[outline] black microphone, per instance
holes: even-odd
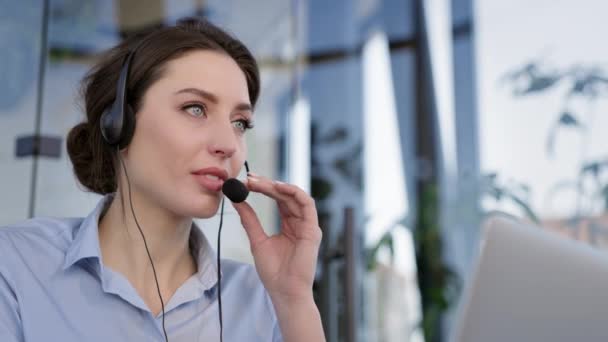
[[[235,178],[230,178],[224,182],[222,187],[222,191],[226,197],[235,203],[239,203],[244,202],[250,192],[242,182]]]

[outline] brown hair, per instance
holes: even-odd
[[[233,58],[245,75],[251,104],[255,106],[260,90],[259,70],[256,61],[244,44],[221,29],[205,20],[190,18],[179,20],[175,26],[160,28],[146,34],[130,37],[104,54],[100,60],[82,80],[81,91],[87,120],[73,127],[67,135],[67,148],[74,172],[79,182],[90,191],[100,194],[107,194],[117,191],[115,148],[105,143],[101,134],[99,120],[104,111],[111,106],[115,98],[118,76],[125,57],[135,49],[127,83],[127,101],[136,114],[140,106],[143,96],[149,87],[163,76],[163,68],[168,61],[175,59],[192,50],[212,50],[222,52]]]

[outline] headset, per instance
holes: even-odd
[[[122,65],[118,79],[116,89],[116,96],[111,106],[103,112],[100,118],[100,125],[101,133],[105,142],[110,146],[116,148],[117,155],[121,163],[127,179],[130,205],[135,222],[143,239],[144,245],[150,261],[161,305],[162,313],[162,324],[165,341],[168,342],[168,337],[165,326],[165,312],[164,303],[161,295],[156,272],[153,261],[148,248],[145,237],[136,217],[131,198],[131,189],[130,182],[124,162],[120,156],[119,151],[129,145],[132,139],[135,128],[135,114],[132,107],[128,104],[127,93],[127,82],[134,54],[138,49],[141,44],[141,41],[136,47],[127,54]],[[249,192],[246,186],[234,177],[225,181],[222,188],[223,194],[233,202],[238,203],[242,202],[246,199]],[[221,300],[221,286],[220,239],[223,220],[224,206],[224,198],[222,198],[219,228],[218,232],[217,251],[218,300],[220,332],[220,341],[223,341],[222,303]],[[248,175],[250,171],[248,163],[245,160],[245,168]]]

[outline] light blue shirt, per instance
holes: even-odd
[[[164,341],[162,326],[162,314],[154,316],[137,292],[124,276],[103,265],[98,236],[98,221],[110,198],[108,194],[86,218],[35,218],[0,229],[0,341],[5,342],[134,341]],[[194,224],[191,237],[192,251],[198,262],[198,272],[181,285],[165,307],[165,324],[170,342],[219,341],[216,254],[199,228]],[[222,259],[222,304],[224,341],[282,341],[275,313],[268,295],[252,265]]]

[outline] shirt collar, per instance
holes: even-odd
[[[98,230],[98,224],[100,217],[105,211],[113,199],[114,194],[107,194],[100,200],[95,208],[81,223],[77,229],[72,242],[66,252],[63,270],[67,269],[81,260],[89,258],[95,258],[101,267],[102,264]],[[198,279],[205,290],[209,290],[217,284],[217,273],[216,254],[206,238],[197,224],[193,222],[190,235],[189,247],[193,256],[197,262],[197,272],[195,276]]]
[[[101,261],[101,256],[98,233],[98,224],[100,216],[111,202],[113,195],[105,195],[98,203],[95,208],[81,223],[74,234],[74,238],[67,250],[66,253],[64,265],[64,270],[68,268],[83,259],[90,258],[95,258]]]
[[[196,276],[203,286],[206,291],[214,287],[217,283],[218,276],[217,259],[217,255],[215,251],[211,246],[209,242],[201,230],[195,222],[193,222],[190,235],[190,249],[197,263],[197,268],[198,268]],[[220,275],[224,274],[220,269]]]

